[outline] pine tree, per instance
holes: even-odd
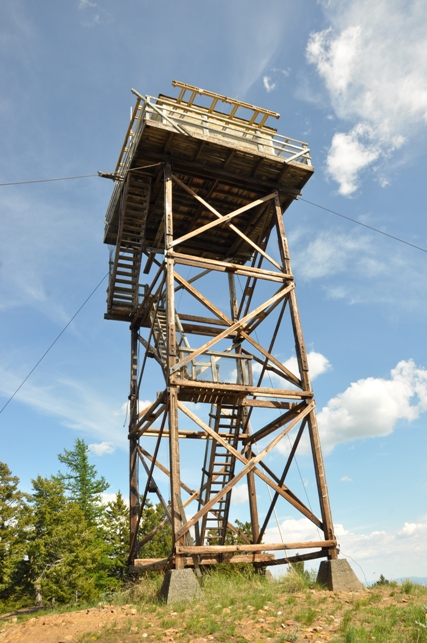
[[[20,583],[20,570],[25,554],[26,525],[27,509],[25,502],[25,495],[18,489],[19,477],[13,476],[7,464],[0,462],[0,606],[6,606],[16,599]]]
[[[97,473],[95,465],[89,463],[89,448],[83,439],[76,438],[74,445],[74,449],[70,450],[64,449],[64,453],[58,455],[59,461],[67,467],[66,473],[58,472],[58,479],[64,483],[64,487],[70,498],[78,504],[90,524],[96,524],[103,512],[103,506],[101,500],[101,495],[109,486],[104,477],[97,478]]]
[[[32,510],[32,529],[28,551],[28,578],[32,587],[28,586],[28,592],[32,591],[36,604],[46,604],[53,599],[57,602],[66,602],[95,599],[99,592],[114,588],[116,584],[109,576],[110,560],[108,556],[108,548],[97,527],[89,522],[81,506],[72,499],[66,497],[64,483],[56,477],[45,478],[39,477],[33,481],[34,491],[30,499]]]
[[[108,554],[111,561],[110,574],[119,580],[123,580],[127,572],[127,567],[129,552],[129,540],[130,536],[129,523],[129,509],[125,503],[122,495],[119,489],[114,501],[110,501],[106,506],[103,519],[102,526],[105,542],[108,548]]]

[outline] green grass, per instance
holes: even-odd
[[[203,597],[171,606],[159,601],[158,593],[162,580],[161,576],[145,578],[131,584],[122,593],[108,596],[109,604],[114,607],[116,621],[112,621],[101,630],[89,632],[80,638],[80,643],[95,641],[102,643],[139,643],[143,641],[165,643],[172,639],[178,643],[186,643],[199,638],[214,643],[247,643],[251,636],[251,643],[304,643],[306,631],[314,627],[319,628],[319,639],[337,643],[427,643],[427,588],[406,582],[401,585],[384,584],[357,594],[341,595],[316,588],[307,576],[297,579],[292,571],[290,577],[273,582],[260,575],[242,569],[224,573],[217,571],[203,576]],[[38,612],[37,616],[71,612],[77,609],[96,607],[92,604]],[[128,608],[135,608],[136,613],[130,617]],[[147,632],[149,636],[142,639],[142,634]]]

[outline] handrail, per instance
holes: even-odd
[[[265,154],[282,158],[287,162],[296,161],[307,165],[311,164],[310,151],[307,143],[302,141],[281,135],[270,128],[238,118],[230,119],[228,115],[210,111],[205,108],[166,97],[141,96],[136,90],[132,89],[137,99],[119,156],[115,171],[117,177],[123,179],[129,169],[145,123],[149,121],[161,122],[168,127],[173,127],[180,133],[190,136],[195,135],[208,137],[226,141],[244,148],[254,149]],[[106,215],[106,229],[113,216],[123,185],[123,180],[116,180]]]

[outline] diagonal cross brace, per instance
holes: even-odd
[[[219,309],[211,302],[210,302],[195,288],[178,273],[174,272],[174,279],[179,282],[181,286],[187,290],[192,296],[226,324],[230,326],[233,324],[232,320]],[[240,331],[243,338],[247,340],[250,343],[274,364],[282,371],[286,379],[296,385],[297,387],[302,388],[301,380],[298,378],[288,369],[268,352],[259,344],[245,331]],[[275,307],[281,301],[277,301],[273,303]]]
[[[170,369],[170,373],[172,374],[179,370],[188,363],[217,343],[228,336],[232,333],[239,330],[249,321],[267,308],[276,301],[284,298],[295,287],[293,283],[279,290],[275,295],[246,315],[246,316],[232,324],[229,328],[223,331],[187,356],[181,360]]]
[[[307,415],[314,409],[314,402],[309,403],[304,411],[274,438],[272,442],[262,451],[249,461],[216,433],[178,400],[178,407],[182,411],[189,417],[198,424],[214,439],[219,442],[232,454],[245,465],[241,471],[237,474],[210,500],[174,535],[177,540],[181,537],[208,511],[246,475],[253,470],[258,476],[260,473],[256,467],[257,463],[263,459],[268,452],[272,450],[285,435],[289,432]],[[266,481],[274,490],[279,490],[280,494],[285,496],[288,501],[317,525],[321,526],[320,521],[309,511],[304,508],[282,489],[265,476],[261,475],[262,479]]]
[[[282,267],[253,241],[234,225],[228,221],[224,221],[224,216],[220,214],[217,210],[210,205],[187,186],[174,175],[172,175],[173,180],[177,183],[194,198],[200,202],[216,216],[220,220],[215,224],[225,223],[232,230],[252,247],[278,269],[282,272]],[[276,192],[262,198],[259,202],[254,202],[241,208],[239,213],[251,208],[258,204],[277,197],[277,192]],[[178,240],[180,241],[184,238],[188,238],[199,233],[199,231],[195,231]],[[177,241],[168,243],[167,249],[171,248],[179,242]],[[212,227],[209,223],[208,227]]]

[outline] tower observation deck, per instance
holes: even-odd
[[[308,144],[279,134],[270,124],[280,117],[277,113],[176,81],[172,82],[179,96],[143,96],[135,91],[136,103],[114,173],[114,188],[106,216],[104,242],[115,247],[110,266],[106,319],[128,322],[131,330],[131,357],[129,431],[130,455],[130,563],[132,571],[212,565],[222,561],[250,562],[258,566],[319,558],[336,559],[337,553],[308,368],[284,226],[283,215],[313,174]],[[272,538],[271,519],[280,503],[312,527],[314,536],[300,541]],[[311,467],[316,506],[307,505],[292,487],[298,449]],[[140,532],[149,493],[156,493],[164,509],[164,520],[149,534]],[[172,546],[168,556],[161,559],[144,558],[144,547],[165,527],[172,531]],[[248,529],[234,523],[232,504],[247,488]],[[154,401],[141,405],[155,370],[163,387]],[[158,475],[169,480],[169,498],[164,498],[157,483]],[[191,460],[190,481],[183,478]],[[200,485],[194,489],[194,475],[199,475]]]

